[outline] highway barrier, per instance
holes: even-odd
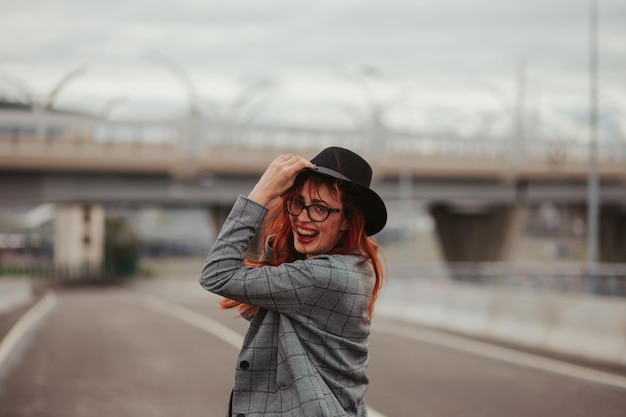
[[[576,293],[563,293],[552,291],[484,285],[441,280],[392,279],[383,290],[376,312],[389,317],[405,320],[432,327],[495,340],[601,362],[626,366],[626,298]]]
[[[33,294],[30,281],[26,279],[14,278],[2,278],[0,281],[0,314],[8,312],[32,300]]]

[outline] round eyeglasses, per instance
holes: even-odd
[[[340,209],[331,208],[321,205],[314,204],[306,206],[301,200],[295,199],[286,199],[285,206],[288,213],[293,216],[299,216],[303,210],[306,210],[308,216],[310,220],[316,222],[320,222],[325,221],[329,217],[331,213],[339,212],[342,210]]]

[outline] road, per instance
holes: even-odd
[[[247,322],[219,309],[216,297],[200,288],[195,278],[191,279],[137,279],[118,285],[56,286],[39,301],[39,316],[13,347],[3,364],[0,359],[0,417],[53,416],[126,417],[223,416],[233,380],[235,359]],[[397,417],[484,417],[497,416],[622,417],[626,408],[626,377],[615,375],[616,385],[594,377],[608,374],[589,369],[589,378],[581,366],[574,368],[583,373],[557,372],[560,362],[527,354],[519,360],[508,360],[517,354],[510,350],[384,318],[375,317],[371,338],[370,387],[367,400],[374,416]]]

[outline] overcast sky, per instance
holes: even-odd
[[[387,122],[418,129],[458,126],[468,129],[509,117],[522,90],[527,124],[543,122],[555,131],[586,123],[589,103],[589,0],[318,0],[314,1],[282,0],[27,0],[0,0],[0,95],[18,98],[23,90],[42,101],[62,78],[83,64],[87,66],[66,84],[56,99],[55,106],[97,112],[109,112],[111,118],[173,118],[185,113],[191,92],[198,96],[201,108],[208,114],[234,115],[236,109],[240,117],[286,123],[351,125],[366,119],[372,107],[384,108]],[[599,79],[602,114],[610,134],[622,135],[626,113],[626,0],[599,0]]]

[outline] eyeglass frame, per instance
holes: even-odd
[[[290,198],[285,200],[284,206],[288,214],[295,217],[299,216],[302,212],[306,210],[307,215],[310,220],[314,222],[323,222],[327,220],[332,213],[342,212],[342,209],[336,208],[331,208],[320,204],[316,204],[304,205],[304,202],[296,198]],[[310,214],[309,209],[312,207],[325,210],[326,211],[326,215],[323,219],[319,220],[315,220]],[[294,203],[296,203],[301,206],[299,213],[295,214],[290,211],[289,206]]]

